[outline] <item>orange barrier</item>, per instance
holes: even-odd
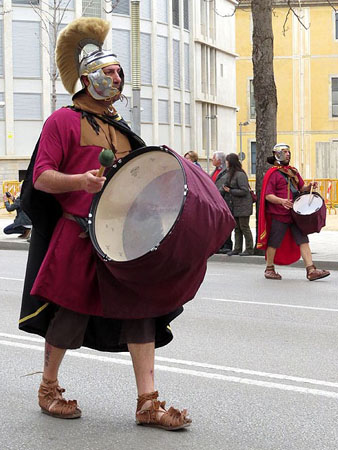
[[[2,186],[3,194],[6,194],[4,193],[9,192],[12,196],[16,197],[19,194],[22,182],[20,182],[16,180],[6,180],[8,181],[3,181]],[[1,205],[1,208],[5,208],[4,203],[4,201]]]

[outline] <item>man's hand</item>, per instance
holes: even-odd
[[[95,194],[96,193],[100,192],[106,180],[106,177],[102,176],[100,177],[96,176],[99,171],[99,169],[95,170],[91,170],[83,174],[82,175],[82,189],[89,193]]]
[[[293,204],[291,200],[287,199],[280,199],[280,204],[286,209],[291,209],[293,206]]]
[[[224,185],[222,186],[224,190],[224,191],[229,192],[230,192],[230,188],[228,186]]]

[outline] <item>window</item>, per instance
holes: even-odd
[[[191,116],[191,111],[190,104],[186,103],[185,106],[185,125],[191,125],[191,119],[190,114]]]
[[[152,63],[151,40],[151,35],[144,33],[140,33],[140,49],[142,57],[141,72],[141,80],[142,84],[152,84]]]
[[[55,59],[56,41],[58,36],[62,30],[66,27],[66,24],[56,24],[56,40],[54,40],[54,34],[53,27],[51,24],[49,30],[49,37],[50,53],[49,51],[50,59],[50,67],[51,75],[53,75],[53,73],[54,69],[57,73],[57,77],[59,80],[59,75]]]
[[[179,88],[181,87],[180,78],[181,74],[180,65],[180,42],[176,40],[173,40],[173,66],[174,86],[175,88]]]
[[[338,39],[338,14],[336,11],[335,16],[335,38]]]
[[[69,106],[73,104],[72,97],[71,95],[67,94],[56,94],[56,109],[58,109],[65,106]]]
[[[41,67],[40,34],[40,22],[13,21],[13,74],[15,78],[41,78]]]
[[[126,122],[131,122],[131,101],[130,97],[125,97],[127,98],[122,101],[119,101],[114,103],[114,107],[115,107],[117,111],[122,117]]]
[[[166,100],[158,100],[158,107],[159,123],[166,124],[170,123],[169,122],[169,114],[168,101]]]
[[[14,107],[14,120],[42,120],[42,115],[41,94],[23,93],[14,93],[13,99]]]
[[[86,17],[97,17],[101,18],[102,10],[101,0],[82,0],[82,15]]]
[[[250,157],[251,163],[251,174],[254,175],[256,174],[256,142],[251,142],[251,159]]]
[[[4,120],[5,118],[5,105],[3,106],[0,105],[0,120]],[[2,91],[0,94],[0,102],[4,102],[4,94]]]
[[[168,1],[166,0],[157,0],[157,18],[158,22],[168,23]]]
[[[189,44],[185,43],[184,46],[184,76],[185,90],[189,91],[190,89],[190,55]]]
[[[122,0],[116,1],[118,0],[112,0],[112,9],[113,9],[112,13],[115,14],[120,14],[129,15],[130,13],[130,11],[129,0]]]
[[[72,9],[74,9],[74,0],[59,0],[53,1],[55,0],[49,0],[49,4],[51,9],[53,10],[55,8],[57,11],[62,13],[62,11]],[[36,3],[39,4],[40,2],[39,0],[37,0]],[[28,3],[30,4],[31,2],[29,1]],[[43,3],[43,0],[40,1]]]
[[[141,0],[140,3],[140,17],[143,18],[147,19],[151,19],[151,1],[149,0]]]
[[[249,95],[249,99],[250,105],[249,103],[250,113],[250,119],[255,119],[256,117],[255,102],[254,93],[253,80],[250,80],[249,83],[250,84],[249,89],[250,90]]]
[[[189,30],[189,0],[184,0],[183,9],[184,7],[184,29]]]
[[[332,117],[338,117],[338,78],[332,78]]]
[[[124,73],[126,82],[130,82],[131,78],[131,61],[130,38],[130,33],[128,30],[112,29],[112,41],[113,45],[112,49],[115,54],[117,54],[117,57],[121,64],[123,68]]]
[[[152,122],[152,99],[149,99],[141,98],[141,108],[143,108],[143,112],[141,109],[141,121],[142,123],[149,122],[147,123]]]
[[[22,5],[26,4],[30,5],[31,4],[35,5],[39,4],[39,0],[32,0],[34,1],[28,0],[12,0],[12,4],[22,4]]]
[[[179,26],[180,25],[179,14],[179,0],[172,0],[172,19],[173,25]]]
[[[168,86],[168,41],[167,37],[161,36],[157,36],[157,66],[158,80],[158,84],[164,86]]]
[[[180,125],[181,123],[181,103],[179,102],[174,102],[174,123]]]
[[[0,20],[0,77],[3,77],[3,72],[4,74],[3,67],[3,22],[4,21]]]

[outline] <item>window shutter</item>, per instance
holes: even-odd
[[[158,80],[158,84],[164,86],[168,86],[168,42],[167,37],[161,36],[157,36],[157,64]]]
[[[190,61],[189,48],[189,44],[185,43],[184,46],[184,75],[185,81],[184,79],[185,86],[185,90],[189,91],[190,89]]]
[[[181,124],[181,103],[179,102],[174,102],[174,123],[177,124]]]
[[[69,106],[73,104],[72,97],[71,95],[67,94],[57,94],[56,99],[56,109],[58,109],[65,106]]]
[[[118,112],[123,118],[126,122],[131,122],[131,110],[130,112],[131,106],[131,99],[130,97],[126,97],[126,100],[120,101],[114,103],[114,106]]]
[[[120,0],[117,2],[116,0],[112,0],[112,6],[113,10],[112,12],[113,14],[117,14],[130,15],[130,11],[129,0]]]
[[[152,84],[152,64],[151,41],[151,35],[146,33],[140,33],[140,46],[142,62],[141,67],[141,80],[142,84]]]
[[[0,120],[4,120],[5,118],[5,106],[0,106]],[[3,102],[4,100],[4,94],[2,91],[0,94],[0,102]]]
[[[40,39],[40,26],[39,22],[35,22],[13,21],[13,74],[15,78],[23,78],[27,77],[36,78],[41,78],[41,62]]]
[[[166,0],[157,0],[157,21],[159,22],[168,23],[168,1]]]
[[[41,94],[21,93],[14,93],[13,97],[14,109],[14,120],[42,120],[42,115]]]
[[[334,117],[338,117],[338,78],[332,78],[332,116]]]
[[[141,0],[140,3],[140,17],[143,18],[147,19],[151,19],[151,4],[150,0]]]
[[[82,0],[82,15],[86,17],[97,17],[101,18],[102,14],[102,7],[101,0]]]
[[[3,66],[3,51],[4,53],[3,46],[3,22],[4,21],[0,20],[0,77],[2,77],[4,73]]]
[[[112,29],[113,53],[117,54],[117,57],[121,64],[124,72],[126,82],[130,82],[131,78],[131,60],[130,37],[130,33],[128,30],[124,30]]]
[[[189,0],[184,0],[184,6],[183,4],[184,12],[184,29],[189,30]]]
[[[179,0],[172,0],[172,19],[173,25],[179,26],[180,25],[179,14]]]
[[[143,108],[143,111],[141,111],[141,121],[142,123],[147,122],[152,122],[152,99],[149,99],[141,98],[141,108]]]
[[[165,124],[169,123],[169,117],[168,100],[158,100],[158,107],[159,123]]]
[[[185,125],[191,125],[191,113],[190,104],[186,103],[185,106]]]
[[[179,88],[181,87],[180,80],[180,72],[181,74],[180,65],[180,42],[176,40],[173,40],[173,68],[174,82],[174,86],[175,88]]]

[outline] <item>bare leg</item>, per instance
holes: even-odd
[[[274,265],[274,259],[276,252],[276,248],[271,247],[267,247],[266,254],[266,264],[267,266],[271,266]]]
[[[128,349],[131,355],[135,375],[138,394],[140,397],[140,395],[154,391],[154,368],[155,346],[154,342],[142,344],[128,343]]]
[[[49,381],[53,381],[57,380],[58,376],[58,371],[66,351],[65,349],[61,349],[53,346],[46,341],[45,344],[45,353],[44,366],[43,377]]]
[[[300,250],[303,261],[304,259],[305,267],[311,266],[313,264],[311,251],[310,248],[309,243],[304,243],[300,245]]]

